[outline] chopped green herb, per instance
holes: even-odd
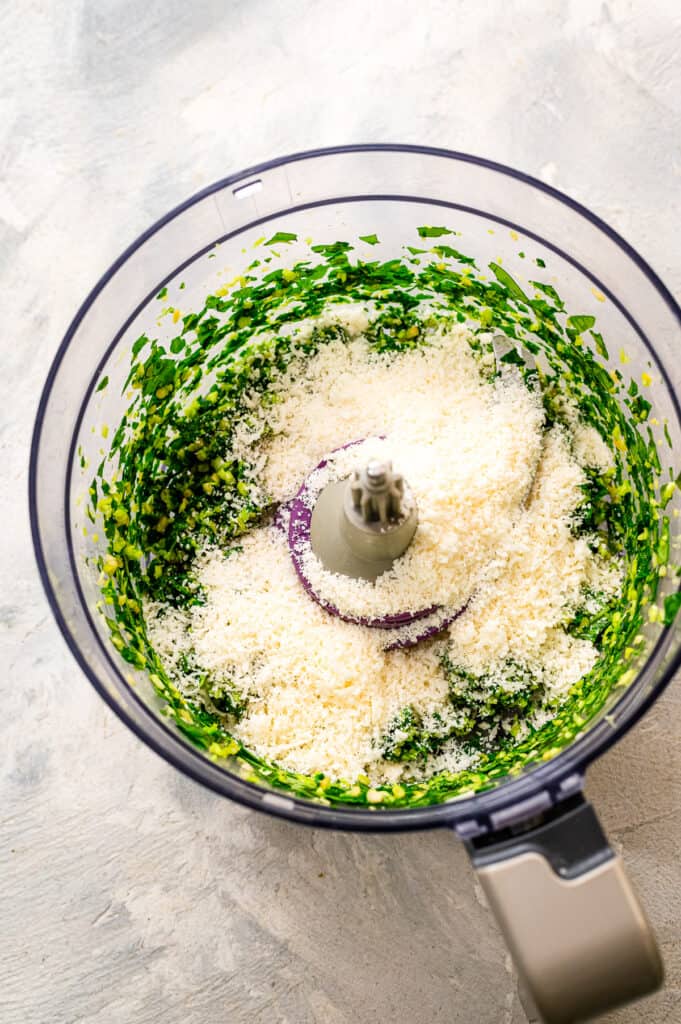
[[[669,448],[673,448],[673,444],[671,438],[668,423],[665,419],[663,426],[663,431],[665,439]]]
[[[602,336],[600,333],[591,330],[590,333],[596,347],[598,353],[603,359],[609,360],[609,354]]]
[[[681,607],[681,592],[677,592],[667,596],[664,601],[664,624],[668,626],[672,625]]]
[[[454,233],[453,231],[444,227],[422,226],[417,228],[419,236],[423,238],[440,237],[445,235],[449,235]]]
[[[578,335],[593,327],[595,323],[595,317],[588,315],[574,315],[568,317],[566,322],[567,328],[567,333],[571,336]]]
[[[518,284],[509,273],[496,263],[490,262],[489,266],[497,280],[505,289],[510,296],[526,305],[531,305],[530,301]]]
[[[438,245],[433,248],[434,252],[441,256],[454,259],[458,262],[466,265],[475,266],[475,261],[470,257],[447,245]]]
[[[294,233],[278,231],[269,239],[264,244],[269,246],[274,244],[283,243],[291,243],[298,240],[298,236]]]

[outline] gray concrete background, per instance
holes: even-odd
[[[446,833],[368,837],[305,830],[234,807],[183,778],[134,739],[97,697],[70,657],[48,611],[33,565],[26,511],[26,448],[40,388],[61,336],[89,287],[121,249],[165,210],[208,182],[259,160],[307,147],[361,141],[400,141],[453,147],[505,161],[558,186],[605,217],[635,245],[681,297],[679,210],[681,171],[681,12],[677,0],[480,0],[331,2],[129,0],[7,1],[0,6],[0,256],[2,332],[1,626],[5,668],[0,721],[0,1019],[7,1024],[242,1024],[386,1024],[397,1019],[422,1024],[517,1024],[523,1020],[510,962],[460,846]],[[591,770],[588,788],[648,907],[667,961],[668,987],[649,1001],[612,1015],[612,1024],[681,1022],[680,692],[677,684],[630,736]]]

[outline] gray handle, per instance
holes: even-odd
[[[469,850],[485,894],[503,932],[529,1000],[528,1015],[548,1024],[577,1024],[655,990],[663,980],[663,968],[653,933],[625,872],[621,859],[611,851],[590,806],[582,801],[570,811],[566,829],[566,820],[544,824],[516,836]],[[560,839],[569,833],[567,851]]]

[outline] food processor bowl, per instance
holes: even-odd
[[[641,717],[674,675],[681,659],[679,619],[657,613],[643,628],[637,656],[601,708],[570,743],[516,774],[499,775],[483,790],[433,805],[400,808],[340,806],[298,796],[240,771],[237,763],[216,762],[173,725],[146,673],[133,667],[111,643],[105,616],[96,611],[101,598],[95,562],[105,543],[85,520],[92,469],[103,459],[126,406],[125,385],[132,344],[158,318],[158,294],[181,285],[185,309],[200,308],[205,296],[243,271],[263,238],[290,236],[286,245],[271,247],[274,267],[309,257],[309,242],[376,237],[376,258],[399,258],[421,224],[446,225],[457,233],[457,246],[484,268],[494,263],[526,290],[537,279],[558,290],[568,309],[593,317],[608,346],[607,368],[645,382],[656,434],[662,436],[660,478],[674,484],[673,454],[681,445],[681,419],[678,400],[681,311],[664,285],[632,247],[592,213],[555,189],[499,164],[455,152],[411,146],[369,145],[305,152],[267,163],[221,180],[170,212],[125,250],[88,295],[60,345],[40,401],[31,449],[30,516],[38,566],[53,612],[78,663],[108,704],[142,740],[191,778],[243,804],[302,823],[360,830],[398,830],[448,825],[464,840],[505,933],[531,1001],[542,1019],[551,1022],[578,1020],[651,990],[661,979],[659,957],[641,909],[582,792],[585,769]],[[679,578],[672,572],[660,577],[656,608],[673,607]],[[664,514],[670,519],[672,551],[678,542],[679,491],[671,486]]]

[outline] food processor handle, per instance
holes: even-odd
[[[468,850],[489,904],[500,925],[518,970],[522,999],[529,1019],[547,1024],[576,1024],[656,990],[663,980],[663,967],[653,933],[625,872],[621,858],[612,851],[591,807],[580,794],[535,823],[467,841]]]

